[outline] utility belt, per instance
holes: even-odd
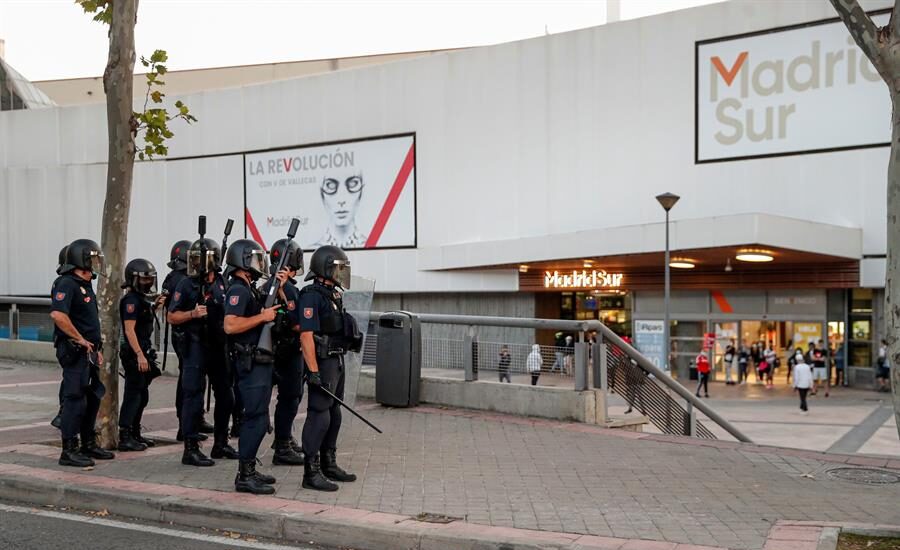
[[[254,344],[231,343],[229,350],[229,356],[236,370],[247,372],[251,371],[254,363],[265,364],[271,364],[274,360],[274,356],[261,350]]]
[[[314,334],[313,337],[315,344],[316,357],[320,359],[325,359],[333,357],[344,356],[348,351],[352,351],[348,347],[343,335],[322,335]]]
[[[58,361],[62,367],[66,367],[75,366],[82,361],[86,362],[90,366],[97,367],[99,363],[98,353],[102,350],[102,344],[96,344],[94,352],[88,352],[87,348],[82,347],[69,338],[57,338],[54,342]]]

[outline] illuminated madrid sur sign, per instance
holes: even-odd
[[[544,275],[544,288],[614,288],[621,287],[623,282],[623,274],[619,273],[609,273],[604,270],[575,270],[570,273],[561,273],[557,271],[546,271]]]

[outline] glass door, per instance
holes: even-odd
[[[738,335],[740,334],[740,323],[737,321],[729,321],[727,322],[714,322],[715,342],[712,359],[713,369],[713,380],[726,381],[736,380],[737,374],[737,365],[734,361],[732,365],[727,364],[725,358],[725,353],[730,345],[737,348]],[[731,357],[733,362],[736,357]]]

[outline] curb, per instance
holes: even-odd
[[[188,527],[227,530],[288,542],[317,544],[332,547],[349,547],[361,550],[436,550],[450,548],[465,550],[603,550],[664,548],[668,550],[719,550],[713,548],[666,542],[633,540],[472,524],[461,521],[445,524],[424,523],[407,516],[323,505],[283,499],[117,480],[94,475],[78,474],[4,464],[0,468],[0,498],[30,505],[49,505],[80,510],[105,510],[116,515]]]

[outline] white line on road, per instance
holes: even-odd
[[[45,510],[0,504],[0,512],[16,513],[83,523],[107,527],[137,531],[220,545],[259,550],[286,550],[309,549],[309,547],[286,546],[204,534],[152,526],[135,524],[96,517],[91,517]]]

